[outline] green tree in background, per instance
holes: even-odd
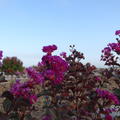
[[[16,57],[7,57],[3,59],[2,64],[1,71],[4,72],[6,73],[4,74],[17,74],[22,73],[24,69],[23,64],[23,62],[19,59]]]

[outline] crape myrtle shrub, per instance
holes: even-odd
[[[115,33],[116,37],[117,35],[116,42],[114,43],[110,43],[106,46],[108,47],[105,47],[102,51],[101,60],[105,62],[105,65],[109,66],[111,68],[108,70],[106,70],[106,75],[109,79],[112,75],[113,76],[116,78],[116,81],[120,88],[120,81],[119,83],[120,75],[120,68],[119,70],[120,64],[120,56],[119,58],[120,52],[120,38],[119,40],[120,36],[120,30],[117,30]]]
[[[103,81],[100,77],[95,75],[94,70],[96,69],[95,66],[94,66],[89,63],[88,63],[85,65],[84,65],[79,61],[82,59],[84,59],[83,53],[78,52],[75,48],[74,50],[74,46],[71,46],[71,50],[72,54],[70,56],[66,57],[64,52],[63,56],[69,64],[69,68],[65,77],[65,79],[62,84],[63,88],[61,95],[64,99],[65,100],[69,103],[67,108],[63,107],[62,111],[64,111],[64,114],[67,110],[67,115],[71,116],[70,117],[66,119],[70,119],[72,115],[73,117],[74,115],[77,120],[103,120],[104,118],[100,116],[104,114],[105,115],[105,119],[111,118],[110,113],[115,110],[109,108],[110,105],[115,104],[119,104],[119,102],[116,96],[112,93],[106,90],[101,89],[101,88],[103,85]],[[66,116],[62,117],[65,118],[65,117]]]
[[[120,36],[120,30],[117,30],[115,33],[116,37],[117,35],[116,42],[114,43],[110,43],[106,46],[108,47],[106,47],[102,50],[101,61],[103,61],[106,63],[104,64],[110,67],[110,69],[108,70],[106,70],[106,75],[109,79],[112,75],[113,76],[116,78],[116,81],[120,87],[119,83],[120,84],[118,79],[120,78],[120,68],[119,70],[120,64],[120,57],[119,59],[120,51],[120,38],[119,40]]]
[[[41,120],[112,120],[112,116],[110,114],[114,109],[110,108],[111,105],[118,105],[119,101],[116,95],[109,91],[102,88],[103,82],[102,77],[98,76],[94,73],[96,67],[88,63],[84,65],[81,61],[81,59],[84,59],[84,54],[76,50],[74,46],[70,46],[71,55],[67,56],[65,52],[61,53],[60,56],[52,55],[53,52],[58,49],[56,45],[49,45],[51,46],[46,46],[42,49],[46,54],[42,57],[41,62],[39,62],[37,67],[33,68],[27,68],[26,70],[29,76],[29,80],[23,83],[19,80],[16,81],[10,89],[11,90],[5,91],[2,95],[2,97],[5,97],[3,104],[4,109],[10,120],[22,120],[25,118],[29,120],[32,120],[31,111],[35,109],[34,105],[37,101],[39,97],[43,96],[45,100],[44,102],[43,109],[44,110],[41,117]],[[35,92],[36,84],[42,86],[42,90],[40,94]]]
[[[110,67],[110,69],[106,71],[106,74],[107,78],[114,77],[115,79],[115,81],[119,87],[120,88],[120,67],[119,69],[120,65],[120,56],[119,58],[120,52],[120,30],[117,30],[115,33],[116,37],[117,35],[116,40],[117,41],[113,43],[109,43],[102,51],[101,60],[105,62],[105,66],[106,65]],[[115,95],[120,99],[120,89],[117,88],[116,88],[113,90]]]
[[[119,58],[120,52],[120,39],[119,41],[120,34],[120,30],[116,31],[115,35],[119,36],[116,38],[117,42],[115,43],[110,43],[106,46],[108,47],[105,47],[102,51],[103,55],[102,53],[101,60],[104,61],[105,61],[105,65],[111,66],[115,67],[113,66],[118,66],[119,68],[120,64]]]
[[[43,49],[44,52],[47,52],[47,50],[50,51],[46,54],[48,55],[43,56],[42,61],[38,66],[42,69],[39,71],[33,68],[27,68],[26,70],[28,74],[29,78],[29,80],[23,83],[19,80],[17,80],[15,84],[11,87],[9,91],[5,91],[2,96],[6,98],[3,103],[3,106],[6,112],[6,113],[9,117],[9,119],[18,119],[22,120],[27,116],[31,117],[29,112],[29,116],[27,111],[31,112],[34,108],[33,106],[34,104],[37,100],[39,96],[49,94],[47,93],[46,92],[47,88],[44,87],[47,81],[50,81],[50,86],[54,88],[53,89],[53,93],[57,88],[54,87],[52,86],[56,86],[58,85],[62,82],[64,77],[64,73],[67,71],[68,65],[65,60],[64,60],[60,57],[55,55],[53,56],[51,55],[51,51],[52,52],[58,48],[54,45],[53,46],[45,47]],[[37,84],[44,86],[42,87],[45,88],[42,94],[36,94],[34,90]],[[48,108],[45,113],[47,114],[48,112]],[[55,95],[54,92],[53,95]],[[46,108],[46,106],[43,107]],[[43,119],[45,118],[40,118]],[[43,117],[45,117],[44,115]],[[30,119],[29,117],[28,119]],[[53,97],[54,99],[54,96]]]
[[[2,62],[1,71],[4,72],[6,73],[4,74],[12,74],[10,75],[16,74],[17,76],[18,73],[22,73],[24,69],[23,64],[23,62],[19,59],[16,57],[7,57],[3,59]]]

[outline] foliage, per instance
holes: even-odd
[[[102,52],[101,60],[105,61],[105,65],[113,66],[111,69],[107,69],[103,71],[102,76],[95,74],[96,67],[89,63],[83,64],[80,60],[85,59],[84,54],[76,50],[74,45],[70,47],[71,54],[69,56],[64,52],[61,53],[60,56],[52,55],[53,52],[58,49],[56,45],[44,46],[42,50],[46,53],[36,67],[30,67],[26,69],[29,79],[28,81],[22,82],[20,80],[16,80],[16,81],[9,90],[4,92],[1,97],[5,97],[3,104],[4,108],[7,114],[11,120],[15,120],[32,119],[31,112],[34,108],[34,104],[37,102],[38,98],[42,96],[44,99],[44,103],[43,108],[44,112],[42,116],[41,120],[95,120],[112,120],[111,113],[116,110],[111,108],[111,105],[119,105],[119,90],[113,92],[103,88],[103,85],[108,82],[109,78],[116,75],[119,79],[119,71],[114,69],[115,66],[119,66],[118,58],[111,52],[115,52],[119,56],[119,39],[117,39],[118,43],[113,43],[108,45]],[[11,66],[17,64],[17,60],[20,65],[18,68],[22,66],[22,62],[16,58],[11,62],[11,58],[7,58],[3,60],[3,68],[6,68],[6,72],[13,74],[16,69],[16,67]],[[41,85],[42,89],[41,93],[36,93],[35,89],[37,85]],[[116,32],[117,35],[120,35],[120,33]],[[115,81],[119,83],[118,79]]]
[[[105,47],[102,51],[103,54],[101,56],[101,60],[104,61],[105,61],[105,65],[112,66],[114,66],[112,67],[116,66],[120,67],[120,62],[119,64],[120,60],[119,62],[120,48],[120,40],[119,39],[120,35],[119,31],[116,31],[115,34],[119,37],[116,38],[117,42],[115,43],[110,43],[106,46],[108,47]]]
[[[18,74],[19,71],[19,73],[23,72],[24,69],[22,61],[20,60],[16,57],[7,57],[3,59],[2,62],[2,66],[1,70],[7,74]]]

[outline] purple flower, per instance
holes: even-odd
[[[95,77],[96,81],[101,81],[101,78],[98,76]]]
[[[56,79],[54,80],[54,84],[59,84],[64,80],[64,76],[63,72],[58,72],[60,73],[56,73]]]
[[[63,56],[61,57],[66,58],[66,52],[62,52],[61,54],[60,52],[60,56]]]
[[[120,30],[117,30],[115,33],[115,35],[120,35]]]
[[[14,74],[19,75],[22,73],[18,71]]]
[[[20,83],[20,80],[18,79],[17,78],[16,83]]]
[[[116,103],[114,104],[119,104],[119,101],[117,97],[112,93],[106,90],[102,90],[98,88],[97,87],[96,91],[99,97],[109,99],[110,101]]]
[[[10,91],[14,96],[16,98],[22,96],[24,98],[29,100],[31,104],[34,104],[37,100],[37,96],[36,95],[32,93],[31,89],[28,83],[30,81],[23,83],[19,83],[21,82],[17,80],[16,83],[13,84],[10,90]],[[34,85],[33,83],[32,85]]]
[[[51,45],[47,46],[44,46],[42,50],[43,50],[43,52],[50,54],[54,51],[57,50],[57,46],[55,45]]]
[[[113,50],[116,48],[117,44],[115,43],[109,43],[108,46],[111,47],[112,51]]]
[[[44,56],[43,55],[42,62],[43,64],[49,66],[50,67],[49,70],[51,67],[52,70],[57,71],[66,72],[68,68],[68,63],[60,57],[59,56],[55,56],[48,55]]]
[[[51,115],[46,115],[41,119],[44,120],[52,120]]]
[[[46,70],[44,73],[44,75],[47,79],[54,80],[55,78],[55,72],[52,70]]]
[[[3,55],[3,51],[0,51],[0,59],[2,59]]]
[[[60,57],[58,56],[54,56],[53,55],[51,64],[54,71],[57,71],[60,72],[58,71],[62,72],[66,72],[68,68],[68,63]]]
[[[40,62],[38,63],[38,67],[43,67],[44,65],[44,63]]]
[[[28,74],[30,77],[31,78],[33,79],[36,84],[43,83],[44,79],[45,78],[41,75],[43,74],[41,74],[33,68],[30,67],[26,69]]]
[[[37,101],[37,96],[36,95],[32,95],[28,98],[30,99],[30,103],[33,104]]]
[[[120,43],[111,43],[107,45],[112,49],[110,50],[112,50],[116,52],[118,54],[120,54]]]
[[[55,56],[49,55],[48,54],[42,57],[42,65],[43,63],[46,67],[46,71],[44,73],[45,78],[52,80],[54,81],[51,81],[55,84],[58,84],[62,82],[64,77],[64,73],[67,71],[68,67],[68,63],[59,56]]]
[[[102,51],[102,53],[106,54],[104,55],[109,55],[111,51],[110,47],[105,47]]]
[[[42,57],[42,60],[41,64],[46,65],[51,64],[52,60],[52,56],[50,55],[46,55]]]
[[[107,114],[105,117],[105,120],[113,120],[111,115]]]

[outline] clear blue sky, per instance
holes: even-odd
[[[25,66],[27,66],[35,64],[39,61],[43,54],[41,51],[42,46],[46,45],[55,44],[58,46],[58,51],[54,53],[57,54],[63,51],[69,52],[69,45],[74,44],[79,51],[83,52],[86,57],[85,63],[88,61],[99,67],[103,66],[103,62],[100,62],[101,49],[102,49],[110,42],[114,42],[114,37],[115,39],[114,33],[116,29],[120,29],[120,0],[0,0],[0,49],[4,51],[4,57],[9,56],[16,56],[23,61]]]

